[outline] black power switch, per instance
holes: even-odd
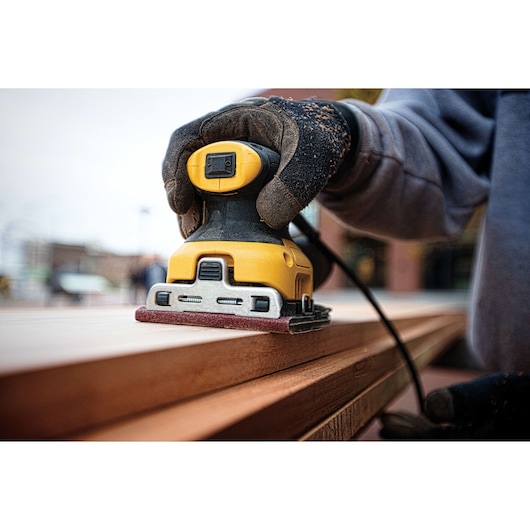
[[[234,176],[236,172],[236,154],[233,152],[228,152],[226,153],[215,153],[206,155],[205,177],[210,179],[221,178],[230,178]]]

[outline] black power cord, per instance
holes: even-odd
[[[424,413],[424,394],[417,370],[408,350],[391,321],[385,315],[379,303],[371,291],[358,277],[354,270],[349,267],[343,260],[322,241],[319,234],[301,214],[298,214],[292,222],[308,239],[315,247],[333,263],[337,264],[348,277],[359,289],[375,309],[382,322],[394,339],[397,347],[405,361],[411,375],[417,395],[418,405],[421,413]]]

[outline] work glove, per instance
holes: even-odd
[[[272,228],[279,229],[288,225],[301,209],[308,205],[338,171],[349,153],[353,152],[358,140],[358,126],[353,113],[344,103],[313,100],[297,101],[275,97],[265,98],[252,98],[230,105],[196,120],[176,130],[171,137],[163,165],[163,177],[169,205],[179,216],[180,229],[185,239],[201,225],[201,212],[200,201],[189,180],[186,169],[187,160],[192,153],[210,143],[227,140],[240,140],[252,142],[272,149],[280,154],[280,164],[275,176],[261,191],[255,204],[260,217]]]
[[[387,413],[380,417],[383,427],[380,434],[383,439],[403,440],[530,440],[530,373],[498,373],[484,376],[469,382],[461,383],[433,391],[427,395],[424,405],[424,414],[416,415],[405,413]]]

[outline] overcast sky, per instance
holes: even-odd
[[[1,89],[0,94],[0,169],[1,188],[0,203],[0,234],[11,239],[25,237],[38,238],[71,243],[91,243],[117,253],[156,252],[166,256],[181,243],[175,217],[167,204],[161,176],[161,166],[171,133],[178,127],[210,111],[258,92],[261,89]]]

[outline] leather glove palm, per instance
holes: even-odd
[[[253,98],[227,107],[198,119],[176,130],[172,135],[163,164],[163,178],[170,207],[178,214],[182,234],[186,238],[201,225],[200,202],[188,178],[186,164],[190,155],[198,149],[210,143],[225,140],[245,140],[271,148],[280,154],[280,164],[277,174],[261,191],[256,202],[257,211],[268,225],[276,229],[286,226],[326,185],[329,179],[336,173],[351,149],[352,140],[357,143],[356,121],[344,104],[312,100],[298,102],[277,97]]]

